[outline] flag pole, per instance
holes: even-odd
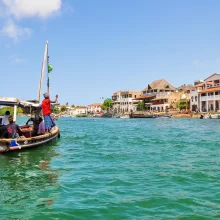
[[[40,102],[40,97],[41,93],[42,85],[44,74],[45,64],[47,57],[46,58],[47,54],[48,46],[48,40],[46,43],[44,55],[42,63],[42,67],[41,71],[40,82],[38,92],[38,102]]]
[[[48,50],[49,52],[49,48],[47,45],[47,91],[50,96],[49,85],[50,87],[49,82],[49,65],[48,67],[49,63],[49,59],[48,52],[49,54]]]

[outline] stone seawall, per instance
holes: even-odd
[[[139,118],[137,117],[144,118],[143,116],[147,117],[145,118],[152,117],[154,115],[172,115],[172,118],[192,118],[199,119],[201,115],[205,116],[205,117],[209,115],[210,115],[210,113],[195,113],[185,114],[174,112],[168,112],[167,114],[165,113],[158,113],[142,112],[134,112],[133,114],[134,118]],[[218,112],[218,114],[216,113],[211,114],[213,115],[220,115]]]

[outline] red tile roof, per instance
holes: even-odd
[[[154,99],[151,101],[162,100],[169,99],[166,97],[159,97]]]
[[[213,92],[220,91],[220,87],[215,87],[207,89],[205,89],[198,92],[200,93],[204,93]]]
[[[83,108],[88,108],[85,106],[79,106],[75,107],[76,109]]]
[[[96,103],[88,105],[89,106],[102,106],[102,103]]]

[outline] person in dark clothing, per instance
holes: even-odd
[[[0,138],[4,138],[7,131],[7,126],[3,125],[4,126],[0,126]]]
[[[22,132],[19,126],[13,122],[13,117],[11,116],[9,116],[8,121],[9,121],[9,125],[6,126],[6,131],[7,129],[5,136],[5,138],[13,138],[11,139],[18,138],[19,136],[23,136]]]

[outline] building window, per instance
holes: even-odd
[[[194,97],[192,95],[191,99],[193,103],[193,101]]]
[[[197,103],[197,96],[195,96],[195,100]]]

